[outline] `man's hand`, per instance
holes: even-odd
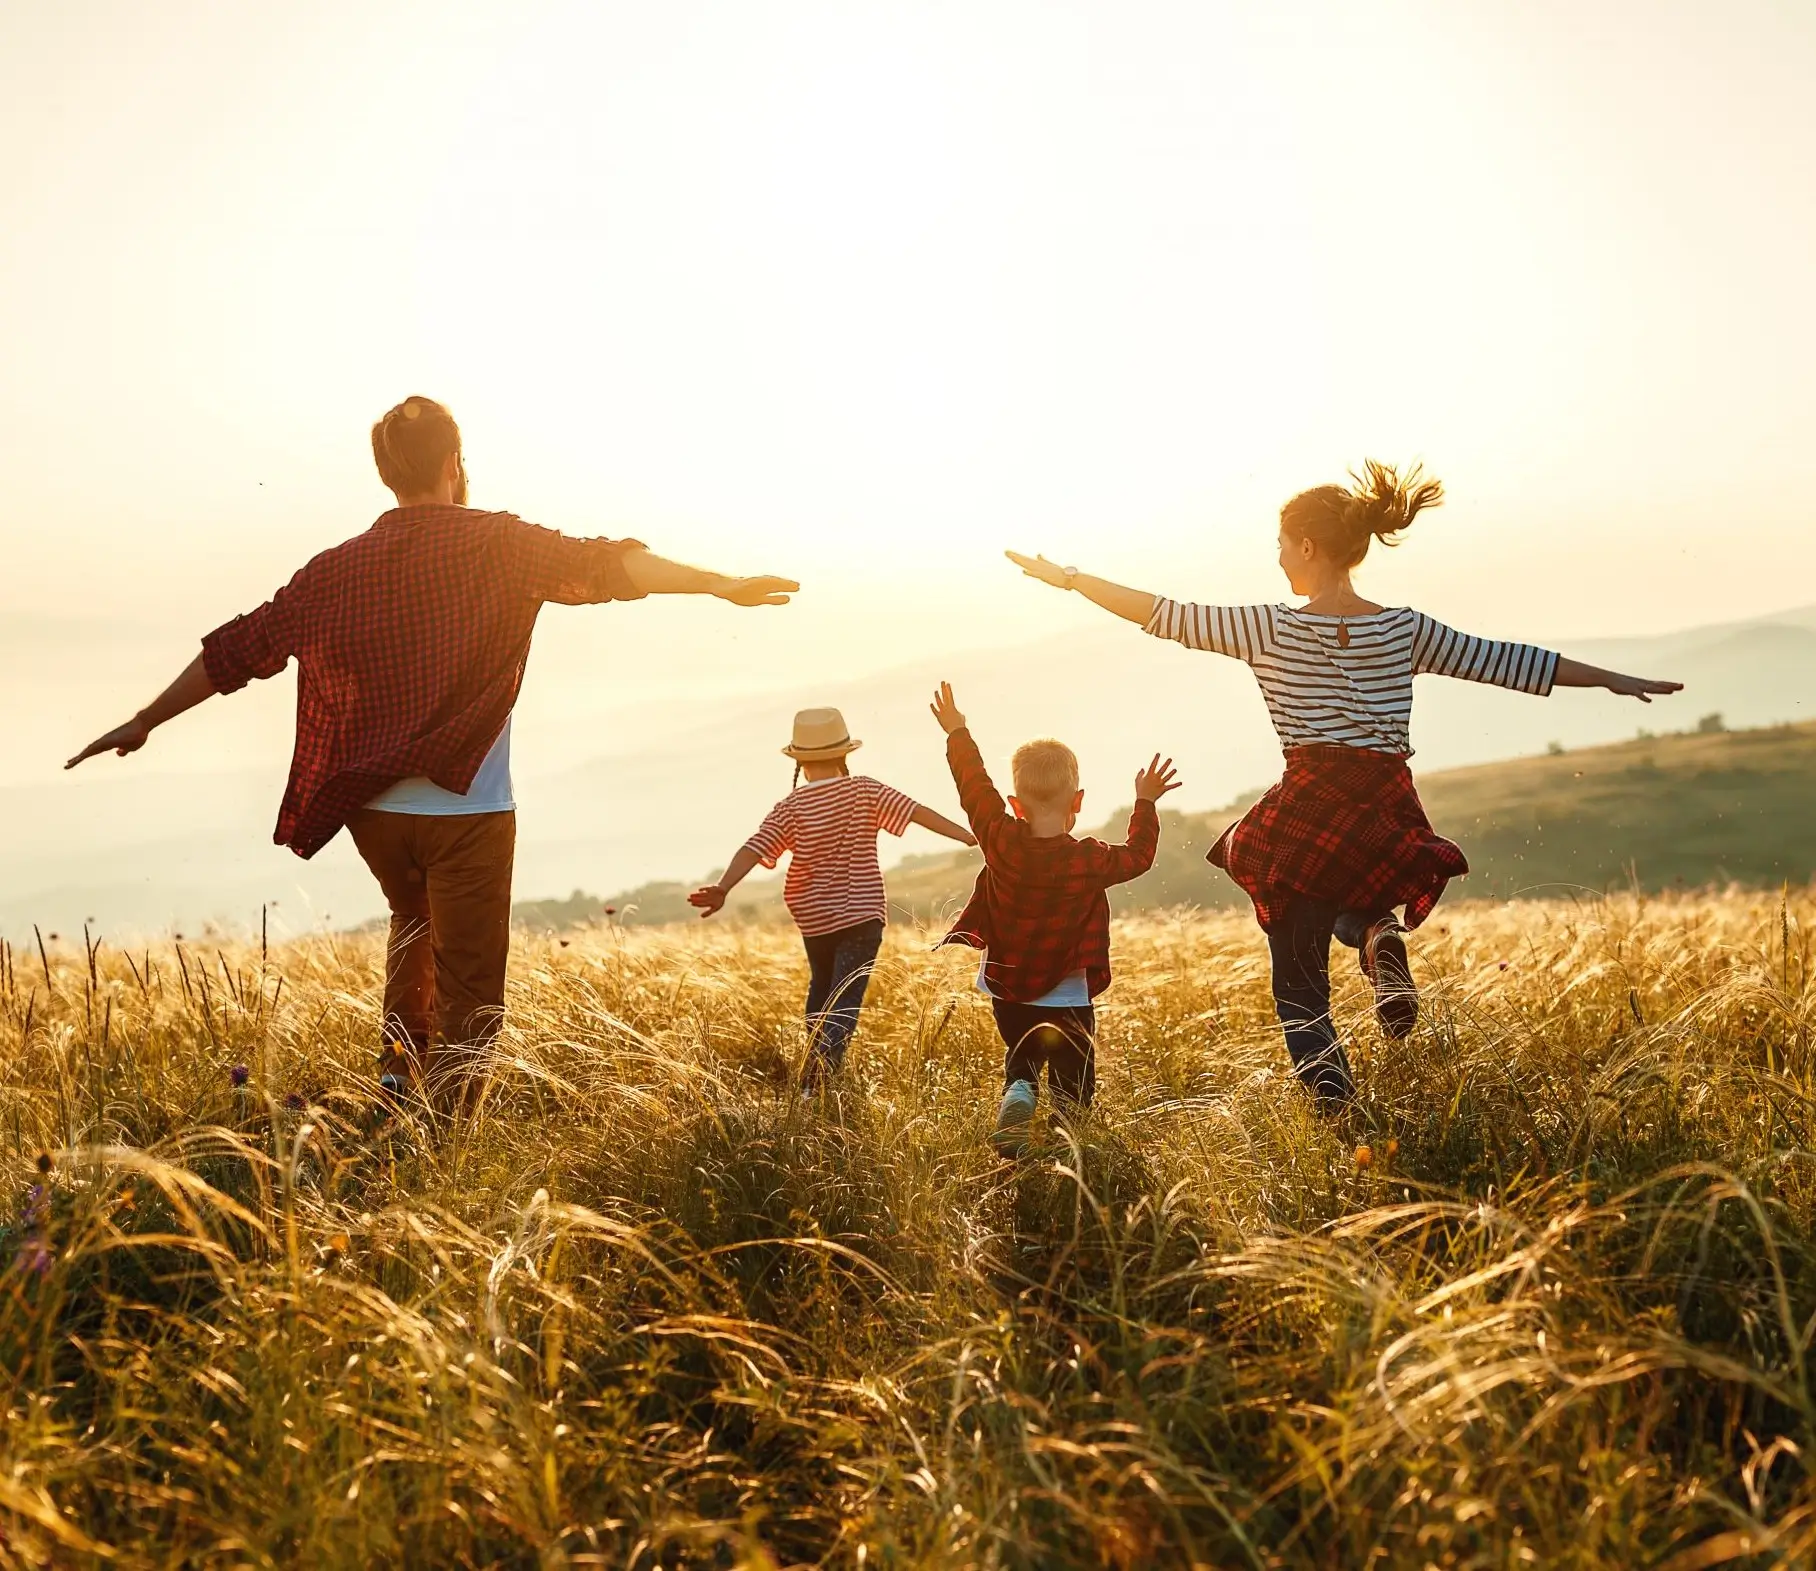
[[[728,892],[723,886],[715,884],[700,887],[688,896],[688,901],[691,906],[700,909],[702,918],[710,918],[724,906]]]
[[[112,750],[119,756],[125,756],[143,747],[150,736],[151,728],[141,716],[135,716],[132,720],[99,737],[67,762],[65,768],[70,770],[88,758]]]
[[[1168,792],[1178,788],[1181,783],[1176,777],[1173,761],[1169,758],[1163,761],[1157,753],[1148,767],[1136,774],[1135,783],[1137,800],[1155,803]]]
[[[780,577],[759,576],[727,579],[715,592],[716,596],[733,604],[745,607],[787,604],[791,595],[801,589],[798,582]]]
[[[1011,550],[1005,552],[1006,557],[1022,569],[1025,575],[1057,588],[1066,589],[1073,587],[1070,580],[1075,571],[1060,566],[1051,562],[1043,556],[1030,556]]]
[[[945,733],[949,736],[967,727],[966,717],[957,708],[950,682],[942,682],[930,706],[930,711]]]

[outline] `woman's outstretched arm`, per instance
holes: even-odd
[[[1602,688],[1619,695],[1635,697],[1648,704],[1652,697],[1682,691],[1682,682],[1649,679],[1623,674],[1559,656],[1552,684],[1557,687]]]
[[[1075,590],[1105,610],[1144,627],[1153,615],[1158,596],[1151,593],[1131,588],[1054,564],[1042,556],[1030,556],[1008,550],[1005,555],[1029,576],[1056,588]]]

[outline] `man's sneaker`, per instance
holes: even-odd
[[[1397,918],[1389,915],[1369,924],[1359,950],[1361,967],[1374,986],[1376,1016],[1384,1033],[1394,1039],[1404,1038],[1412,1031],[1418,1016],[1418,994],[1411,975],[1404,930]]]
[[[1011,1083],[1002,1097],[996,1124],[990,1138],[993,1148],[1003,1158],[1015,1158],[1022,1155],[1027,1146],[1030,1126],[1037,1104],[1037,1088],[1031,1081],[1018,1080]]]

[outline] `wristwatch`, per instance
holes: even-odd
[[[1071,591],[1076,589],[1076,580],[1079,570],[1074,566],[1067,566],[1062,569],[1063,577],[1063,589]]]

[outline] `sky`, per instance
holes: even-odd
[[[1091,608],[1023,581],[999,554],[1012,545],[1182,598],[1279,598],[1272,544],[1279,502],[1369,456],[1428,464],[1452,500],[1361,577],[1362,589],[1485,633],[1560,637],[1654,632],[1808,602],[1816,487],[1816,114],[1816,8],[1801,0],[1304,0],[604,3],[317,0],[308,5],[0,1],[0,529],[0,704],[21,716],[0,779],[46,778],[79,743],[133,711],[191,656],[200,633],[263,599],[311,554],[365,527],[385,506],[366,441],[371,420],[410,392],[443,398],[463,421],[475,499],[578,533],[627,533],[711,567],[798,576],[804,592],[782,612],[668,603],[548,615],[516,731],[519,769],[572,761],[631,708],[843,680],[953,650],[1012,644],[1091,624]],[[184,719],[126,768],[212,770],[283,746],[285,682]]]

